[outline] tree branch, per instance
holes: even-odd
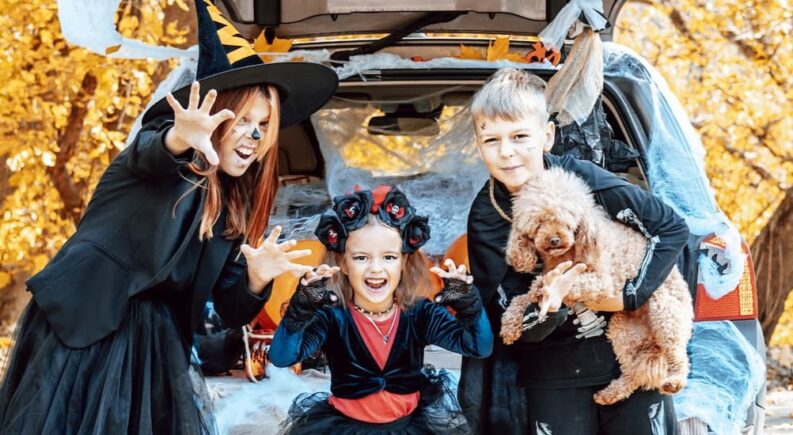
[[[793,289],[793,269],[785,266],[790,262],[785,253],[793,252],[793,188],[785,191],[785,197],[776,210],[767,224],[752,244],[751,251],[754,261],[759,311],[759,318],[764,332],[766,344],[771,338],[774,330],[784,310],[785,301],[789,292]]]
[[[56,154],[55,165],[47,169],[48,173],[63,202],[63,214],[78,224],[84,206],[82,196],[81,188],[77,186],[65,166],[75,154],[78,142],[82,132],[87,111],[87,104],[91,99],[96,91],[97,83],[96,77],[90,72],[83,77],[79,92],[72,100],[72,104],[66,127],[60,133],[57,140],[60,149]]]
[[[726,151],[741,158],[741,160],[761,176],[766,181],[774,182],[780,189],[784,190],[786,187],[786,183],[777,179],[773,174],[763,167],[754,162],[754,159],[748,156],[746,152],[735,148],[725,142],[723,146]]]

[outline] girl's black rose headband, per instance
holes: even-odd
[[[415,210],[410,204],[406,197],[398,188],[386,185],[377,187],[373,191],[356,189],[356,192],[333,198],[333,207],[322,214],[320,221],[315,231],[315,235],[329,249],[336,252],[343,252],[345,248],[345,242],[350,232],[358,229],[366,224],[369,214],[375,214],[384,223],[398,230],[403,240],[402,253],[413,253],[430,239],[430,228],[428,224],[428,217],[416,215]]]

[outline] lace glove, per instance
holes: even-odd
[[[293,332],[305,326],[313,316],[315,312],[323,306],[336,303],[336,296],[331,290],[327,289],[328,278],[323,278],[306,285],[304,285],[300,282],[286,310],[283,321],[288,331]]]
[[[455,310],[458,321],[466,325],[473,324],[476,320],[482,309],[482,302],[478,291],[473,288],[473,285],[457,279],[443,278],[444,288],[435,298],[436,303],[450,307]]]

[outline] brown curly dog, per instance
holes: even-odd
[[[587,271],[580,274],[563,303],[570,307],[576,302],[587,303],[614,297],[622,293],[625,283],[639,275],[650,240],[637,230],[612,219],[597,205],[587,184],[579,176],[552,167],[523,187],[513,203],[513,224],[507,248],[507,260],[517,272],[532,272],[539,257],[542,261],[544,274],[554,269],[558,264],[568,260],[587,265]],[[638,310],[615,312],[609,322],[607,333],[623,374],[594,396],[595,402],[605,405],[615,403],[628,397],[637,389],[657,389],[666,394],[676,393],[685,386],[688,370],[686,347],[691,335],[693,316],[692,300],[686,283],[675,266],[665,281]],[[528,293],[514,298],[502,318],[501,336],[507,345],[521,337],[523,316],[529,303],[538,301],[542,293],[542,277],[536,279]]]

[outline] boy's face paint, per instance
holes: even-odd
[[[479,154],[493,177],[505,185],[510,192],[517,192],[523,184],[544,170],[543,161],[543,153],[549,151],[553,144],[554,134],[554,125],[550,122],[543,122],[539,116],[532,115],[511,121],[498,118],[494,119],[477,119],[478,130],[476,137]]]
[[[399,232],[395,229],[376,223],[369,223],[361,228],[350,233],[345,245],[343,260],[340,266],[342,271],[347,277],[354,293],[353,302],[364,309],[377,312],[385,310],[391,306],[394,293],[400,281],[402,269],[404,263],[401,251],[402,241]]]
[[[219,148],[220,168],[224,173],[233,177],[238,177],[244,174],[247,169],[258,156],[256,152],[259,145],[260,135],[258,139],[253,137],[253,131],[266,130],[270,114],[270,107],[267,98],[259,93],[250,109],[240,117],[227,135],[221,140]],[[262,151],[266,153],[267,149]]]

